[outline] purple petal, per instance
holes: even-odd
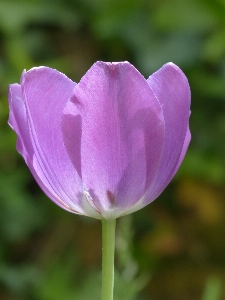
[[[39,68],[33,68],[22,76],[21,86],[26,107],[31,140],[34,149],[36,168],[38,168],[39,174],[44,175],[47,181],[54,190],[58,198],[66,205],[68,210],[96,217],[100,216],[91,206],[84,195],[82,183],[80,178],[70,161],[66,152],[63,142],[60,124],[64,106],[72,94],[75,84],[63,74],[55,70],[44,67]]]
[[[146,189],[155,177],[159,168],[164,138],[164,119],[162,113],[162,108],[143,76],[129,63],[109,63],[97,62],[92,67],[75,87],[73,95],[65,108],[62,123],[65,147],[72,163],[80,176],[92,199],[104,217],[117,216],[137,202],[144,194]]]
[[[23,157],[31,172],[38,183],[44,191],[52,200],[65,209],[69,210],[67,206],[61,201],[45,177],[37,160],[30,137],[28,122],[27,117],[26,110],[23,99],[22,94],[21,86],[17,84],[14,84],[9,86],[9,98],[10,114],[8,123],[11,127],[17,134],[18,139],[17,140],[17,150]]]
[[[175,65],[171,63],[168,63],[148,78],[149,85],[162,106],[165,123],[165,139],[163,149],[163,153],[157,176],[156,178],[154,187],[149,190],[145,201],[148,203],[155,199],[164,189],[172,179],[183,159],[190,141],[190,132],[188,126],[190,111],[190,88],[187,79],[181,70]]]
[[[32,146],[30,142],[29,131],[27,122],[26,111],[23,100],[22,95],[21,86],[18,84],[13,84],[9,86],[9,96],[8,94],[9,101],[10,113],[8,122],[12,129],[16,132],[18,137],[17,140],[17,151],[23,156],[25,161],[27,162],[29,155],[30,151],[33,156],[33,151]]]
[[[173,177],[175,175],[179,168],[181,164],[182,163],[187,151],[189,145],[191,140],[191,135],[189,127],[188,126],[188,130],[187,130],[183,146],[180,156],[179,160],[172,176]]]

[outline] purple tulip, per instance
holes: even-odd
[[[18,135],[17,150],[23,157],[30,170],[43,191],[58,205],[71,212],[101,219],[117,218],[140,209],[156,199],[172,179],[183,160],[190,141],[189,121],[190,109],[190,90],[187,79],[181,70],[175,65],[171,63],[166,64],[146,80],[129,62],[112,63],[96,62],[77,84],[58,71],[47,67],[38,67],[22,73],[21,84],[11,84],[9,90],[9,99],[10,111],[9,124]]]

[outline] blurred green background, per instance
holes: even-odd
[[[44,65],[56,68],[77,82],[96,60],[111,61],[129,60],[146,78],[165,63],[171,61],[178,65],[188,77],[192,92],[192,111],[191,120],[192,142],[181,168],[175,178],[159,199],[140,211],[119,220],[117,230],[115,300],[221,300],[225,299],[225,118],[225,0],[219,0],[24,0],[0,0],[0,7],[0,278],[0,300],[81,300],[100,300],[101,276],[101,223],[96,220],[71,214],[60,209],[45,196],[36,184],[24,162],[15,149],[16,136],[7,124],[8,115],[7,94],[8,84],[18,82],[22,71],[35,66]]]

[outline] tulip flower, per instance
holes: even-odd
[[[58,71],[47,67],[37,67],[23,72],[20,84],[12,84],[9,88],[9,103],[10,109],[9,124],[17,135],[17,150],[21,154],[37,182],[50,199],[65,210],[99,219],[103,221],[103,241],[109,237],[105,247],[114,240],[115,219],[138,210],[155,200],[170,182],[183,160],[190,141],[189,121],[190,111],[190,90],[188,82],[182,71],[175,65],[171,63],[166,64],[146,80],[129,62],[112,63],[96,62],[77,84]],[[112,299],[112,286],[110,293],[103,292],[103,300]],[[103,269],[103,277],[110,277],[113,282],[113,274]],[[111,256],[112,258],[115,245],[111,245]]]

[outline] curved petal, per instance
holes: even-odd
[[[38,162],[31,142],[29,129],[26,111],[25,105],[23,100],[21,86],[18,84],[14,84],[9,86],[9,99],[10,113],[8,122],[12,129],[16,132],[17,136],[17,148],[18,152],[22,155],[32,174],[40,186],[47,195],[50,198],[58,205],[67,210],[69,210],[68,205],[67,205],[61,201],[45,177]]]
[[[141,198],[149,185],[155,177],[160,163],[164,137],[164,121],[161,106],[144,78],[133,66],[126,62],[122,63],[109,63],[97,62],[92,67],[75,87],[74,92],[64,111],[62,126],[65,146],[70,159],[84,183],[90,196],[104,217],[117,217]]]
[[[76,84],[61,73],[52,69],[43,67],[34,68],[23,74],[21,81],[21,85],[23,96],[25,102],[30,132],[30,136],[34,150],[35,156],[35,165],[38,171],[38,175],[44,176],[54,190],[58,198],[66,205],[68,210],[79,213],[99,218],[100,216],[98,212],[92,208],[85,197],[81,180],[69,159],[64,147],[60,125],[63,109],[71,95]]]
[[[165,123],[165,139],[163,149],[163,153],[156,179],[154,187],[149,190],[145,199],[145,203],[148,203],[154,200],[161,193],[171,180],[181,163],[190,141],[190,133],[188,127],[190,112],[190,89],[187,78],[177,66],[171,63],[168,63],[148,78],[148,82],[154,94],[162,105]]]
[[[32,146],[30,142],[29,134],[29,130],[27,124],[27,120],[26,111],[23,100],[22,95],[21,86],[18,84],[13,84],[9,86],[9,91],[8,95],[10,111],[8,123],[13,130],[17,133],[17,150],[23,157],[26,163],[27,161],[29,156],[29,152],[33,152]]]
[[[180,156],[179,160],[172,176],[172,177],[175,176],[175,175],[179,168],[181,164],[182,163],[187,151],[189,145],[191,140],[191,135],[189,127],[188,126],[188,130],[187,130],[183,146]]]

